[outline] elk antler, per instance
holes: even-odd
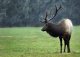
[[[40,21],[40,22],[45,23],[47,23],[47,15],[48,17],[47,11],[44,19],[44,21]]]
[[[58,9],[56,5],[55,6],[56,10],[54,16],[48,20],[47,19],[48,13],[46,11],[46,17],[45,15],[44,21],[41,21],[39,22],[46,23],[51,20],[57,15],[58,11],[62,8],[60,4],[60,7]]]
[[[47,17],[48,15],[46,11],[45,21],[43,22],[47,23]]]
[[[57,14],[60,9],[62,8],[60,4],[60,7],[58,9],[56,5],[55,6],[56,10],[54,16],[50,19],[48,21],[52,20]]]

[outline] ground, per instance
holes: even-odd
[[[60,49],[59,40],[58,38],[54,38],[50,36],[45,32],[43,32],[41,31],[41,27],[19,27],[5,28],[0,28],[0,57],[79,57],[80,55],[80,26],[74,26],[72,35],[70,43],[71,49],[71,53],[59,53]]]

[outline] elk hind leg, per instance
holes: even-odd
[[[70,37],[72,36],[68,35],[67,35],[65,39],[66,39],[65,42],[67,46],[67,52],[70,53]]]
[[[64,42],[64,53],[66,49],[66,44],[67,46],[65,39]]]

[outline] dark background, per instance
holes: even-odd
[[[59,7],[61,3],[62,7],[62,8],[58,13],[54,20],[56,22],[57,22],[62,19],[65,18],[70,18],[72,21],[74,25],[80,25],[80,0],[0,0],[0,27],[6,27],[21,26],[41,26],[42,22],[41,24],[40,21],[41,19],[42,21],[45,16],[45,12],[47,11],[49,16],[47,17],[49,18],[53,17],[52,16],[55,12],[55,7],[53,6],[57,5],[57,7]]]

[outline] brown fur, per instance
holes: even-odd
[[[68,51],[66,52],[70,52],[70,44],[69,46],[70,42],[71,34],[72,30],[72,26],[73,26],[71,21],[69,19],[65,19],[63,20],[62,20],[58,23],[54,23],[46,22],[43,28],[42,27],[42,31],[45,31],[50,35],[54,37],[59,37],[60,41],[60,45],[61,49],[60,51],[62,54],[62,37],[64,41],[64,51],[65,53],[66,45],[67,45],[68,50],[67,48]]]

